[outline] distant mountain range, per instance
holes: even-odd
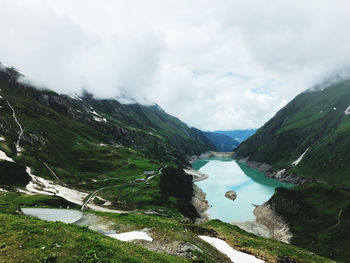
[[[224,134],[222,134],[214,132],[203,132],[206,137],[211,141],[219,152],[231,152],[241,143],[236,140]]]
[[[214,132],[219,134],[223,134],[230,137],[234,139],[240,143],[247,139],[254,134],[257,130],[258,129],[248,129],[244,130],[238,130],[218,131],[214,131]]]

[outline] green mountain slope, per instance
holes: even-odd
[[[122,104],[115,100],[99,100],[86,93],[82,97],[61,95],[49,90],[39,90],[17,81],[19,74],[16,70],[9,68],[0,68],[0,150],[15,162],[0,160],[0,186],[12,191],[19,187],[23,189],[31,179],[26,172],[26,166],[31,168],[33,174],[60,185],[89,194],[100,189],[99,196],[111,202],[110,208],[127,209],[151,208],[163,210],[171,214],[178,213],[180,203],[184,202],[188,205],[191,198],[187,197],[188,193],[183,193],[185,199],[180,195],[169,198],[162,189],[163,185],[159,176],[146,184],[147,175],[142,173],[152,170],[155,175],[163,166],[165,174],[168,166],[182,167],[187,164],[187,156],[216,149],[200,130],[189,127],[178,119],[166,113],[156,105],[147,106],[136,104]],[[195,214],[194,207],[185,209],[186,216],[193,218]],[[130,186],[130,182],[140,179],[143,183]],[[191,186],[192,182],[185,181],[183,187]],[[177,169],[179,178],[183,172]]]
[[[348,150],[350,147],[350,116],[344,113],[350,104],[350,81],[343,81],[331,85],[320,91],[315,91],[305,92],[299,95],[281,110],[252,136],[240,145],[235,151],[237,156],[272,165],[276,171],[286,169],[286,172],[291,173],[303,178],[322,181],[334,184],[350,186],[350,155]],[[297,165],[292,165],[304,152],[305,154],[301,160]]]
[[[325,85],[323,90],[308,91],[298,95],[252,136],[240,145],[235,151],[236,157],[245,161],[250,165],[258,167],[270,176],[283,180],[294,180],[296,176],[306,181],[311,181],[315,183],[305,183],[290,189],[278,188],[272,198],[267,202],[277,214],[281,216],[289,226],[293,234],[292,243],[306,249],[341,262],[349,262],[348,248],[350,244],[349,206],[350,166],[350,115],[346,115],[350,102],[350,80]]]
[[[272,198],[268,202],[275,211],[284,218],[290,227],[293,234],[292,243],[321,255],[343,262],[349,262],[350,254],[349,248],[350,244],[350,191],[346,189],[342,189],[338,187],[322,184],[313,183],[309,184],[304,184],[291,189],[278,188]]]

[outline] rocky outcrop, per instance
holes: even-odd
[[[281,217],[276,214],[268,203],[265,203],[265,204],[258,206],[254,209],[254,214],[256,217],[256,222],[265,226],[266,226],[269,231],[269,237],[276,240],[286,243],[290,243],[291,240],[293,236],[290,230],[288,225],[286,223]]]
[[[200,216],[200,217],[195,220],[196,223],[203,223],[209,220],[209,217],[207,213],[206,212],[209,207],[210,207],[207,200],[206,199],[206,195],[202,190],[202,189],[195,185],[193,185],[193,195],[191,203],[193,205]]]
[[[231,190],[230,190],[225,193],[225,197],[233,201],[236,199],[237,195],[235,191]]]
[[[205,180],[209,177],[208,175],[194,169],[189,167],[188,166],[185,170],[184,168],[184,172],[189,175],[193,177],[192,178],[193,182],[198,182],[204,180]]]
[[[271,165],[268,164],[255,161],[249,160],[249,158],[245,158],[240,156],[235,153],[232,156],[240,162],[245,164],[250,167],[258,170],[264,173],[266,177],[275,179],[279,181],[284,182],[295,184],[300,184],[310,181],[306,179],[302,178],[301,178],[294,174],[290,173],[287,169],[277,170]]]

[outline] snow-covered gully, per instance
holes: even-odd
[[[292,166],[294,166],[298,165],[303,158],[305,154],[306,154],[309,149],[308,147],[301,156],[296,160],[292,163]]]

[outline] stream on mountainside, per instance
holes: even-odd
[[[209,178],[195,183],[198,186],[206,193],[206,198],[211,206],[207,212],[211,219],[218,219],[225,222],[250,221],[256,219],[253,213],[254,205],[260,205],[269,200],[274,193],[274,189],[278,187],[284,187],[288,188],[293,187],[293,184],[285,183],[265,177],[263,173],[255,169],[249,167],[231,158],[222,158],[217,157],[213,158],[198,160],[192,164],[193,168],[209,176]],[[225,197],[225,193],[230,190],[236,191],[237,198],[233,201]]]

